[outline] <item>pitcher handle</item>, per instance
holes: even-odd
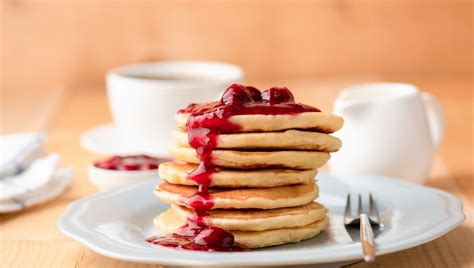
[[[438,100],[433,96],[423,91],[421,94],[424,104],[428,120],[432,138],[434,146],[438,147],[442,141],[444,133],[445,124],[444,117],[444,112],[442,107]]]

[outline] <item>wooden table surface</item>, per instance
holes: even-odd
[[[93,194],[96,190],[88,180],[86,172],[86,164],[101,157],[87,153],[79,146],[79,136],[87,129],[110,121],[105,92],[102,86],[94,87],[56,89],[41,91],[41,95],[20,95],[13,92],[3,92],[1,99],[1,133],[8,133],[38,129],[48,132],[47,151],[61,153],[63,166],[73,166],[76,173],[73,184],[64,194],[52,201],[15,213],[0,216],[0,267],[153,267],[147,265],[124,262],[102,256],[90,250],[81,244],[64,236],[57,228],[56,222],[69,203],[79,198]],[[404,77],[396,79],[392,79],[416,84],[439,98],[445,108],[446,116],[446,132],[444,142],[439,149],[427,185],[454,193],[462,200],[467,219],[461,226],[444,236],[426,244],[400,252],[378,257],[374,263],[368,264],[361,262],[353,265],[357,267],[473,267],[474,228],[473,140],[473,86],[471,78],[465,77],[444,79],[438,78]],[[297,99],[306,103],[315,105],[325,110],[330,110],[334,98],[343,87],[356,83],[388,79],[383,77],[360,77],[358,78],[311,79],[289,80],[249,80],[251,84],[263,87],[271,85],[287,85],[294,90]]]

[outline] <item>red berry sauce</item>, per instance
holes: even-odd
[[[212,176],[217,170],[212,161],[212,151],[217,145],[217,138],[220,133],[231,133],[240,131],[240,126],[231,122],[229,117],[236,115],[262,114],[266,115],[289,114],[296,114],[304,112],[320,112],[319,109],[303,104],[295,103],[293,95],[286,87],[273,87],[261,93],[257,88],[233,84],[225,90],[220,101],[206,104],[192,104],[178,112],[190,114],[186,125],[190,147],[195,149],[200,162],[199,166],[187,176],[188,179],[196,181],[199,187],[197,192],[190,198],[183,202],[193,209],[193,213],[187,220],[186,224],[178,229],[173,235],[164,237],[153,237],[146,240],[151,243],[168,247],[207,251],[242,251],[247,249],[235,243],[233,235],[222,228],[206,226],[204,218],[213,206],[213,201],[208,191],[212,181]]]
[[[104,161],[95,162],[94,166],[98,168],[110,170],[130,171],[143,170],[156,170],[160,163],[164,161],[164,159],[155,158],[150,156],[144,155],[131,155],[127,156],[114,156]]]
[[[236,251],[248,251],[247,248],[235,244],[233,235],[223,229],[215,227],[205,227],[199,234],[194,237],[190,236],[185,236],[175,233],[169,236],[164,236],[160,237],[154,236],[150,238],[146,239],[147,242],[165,247],[201,251],[225,251],[229,252]]]

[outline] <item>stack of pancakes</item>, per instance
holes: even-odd
[[[217,146],[212,152],[212,162],[219,170],[212,175],[212,182],[209,191],[213,206],[204,218],[205,225],[223,228],[232,233],[236,242],[249,248],[258,248],[300,241],[314,237],[328,226],[327,208],[314,201],[318,196],[319,191],[315,178],[318,169],[328,161],[330,152],[336,152],[342,144],[339,139],[328,134],[340,129],[343,123],[342,118],[322,112],[307,112],[292,115],[235,115],[230,118],[231,122],[240,125],[240,132],[230,134],[220,134],[217,138]],[[155,194],[163,201],[171,204],[171,209],[156,217],[154,222],[162,234],[172,233],[175,229],[183,225],[193,211],[183,202],[194,195],[197,190],[196,182],[187,178],[188,174],[196,168],[200,162],[194,149],[189,146],[186,124],[189,114],[179,113],[176,117],[180,130],[173,132],[178,146],[170,152],[178,160],[164,163],[159,166],[160,176],[166,181],[156,187]]]

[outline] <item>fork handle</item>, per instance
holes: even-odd
[[[375,257],[375,249],[374,236],[372,228],[367,215],[365,214],[360,214],[360,238],[363,250],[364,255],[364,259],[366,262],[370,262],[374,261]]]

